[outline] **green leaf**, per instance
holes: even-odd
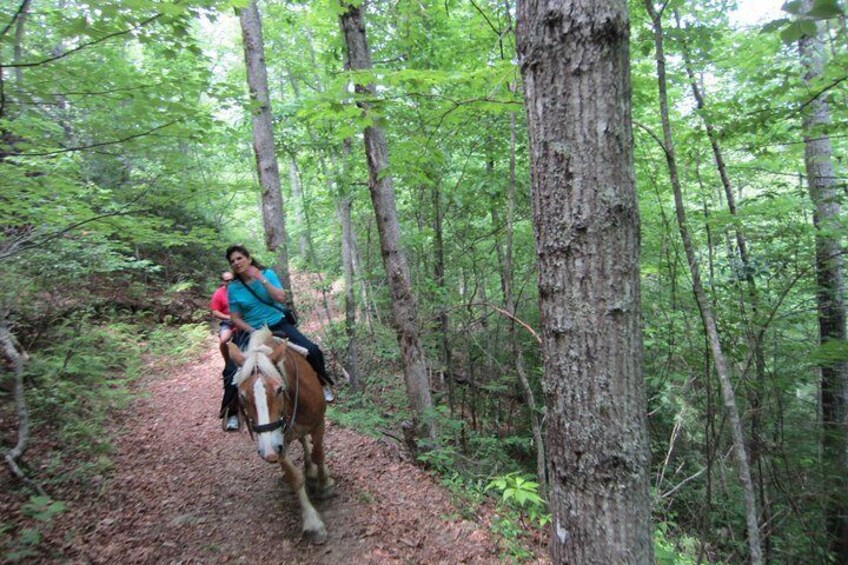
[[[796,21],[789,24],[786,28],[781,31],[780,36],[782,41],[786,44],[790,44],[795,42],[802,37],[803,33],[800,23]]]
[[[789,0],[782,5],[782,10],[794,15],[802,15],[803,4],[801,0]]]
[[[818,31],[816,23],[813,21],[805,20],[799,22],[802,35],[809,37],[815,37]]]
[[[816,0],[811,8],[806,15],[820,20],[824,20],[836,17],[843,14],[843,10],[838,1],[836,0]]]
[[[760,33],[772,33],[777,31],[789,23],[789,20],[786,18],[781,18],[767,23],[761,28]]]

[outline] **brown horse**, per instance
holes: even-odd
[[[280,463],[286,483],[296,493],[301,505],[304,535],[316,543],[324,543],[327,533],[324,524],[308,497],[305,482],[309,482],[317,499],[331,495],[334,485],[324,461],[325,403],[321,385],[314,370],[302,355],[292,350],[286,341],[274,337],[267,327],[252,334],[246,351],[242,352],[235,344],[229,343],[229,356],[240,368],[233,378],[233,384],[238,386],[242,417],[251,433],[256,438],[259,455],[269,463]],[[292,439],[298,439],[304,447],[304,474],[285,455]]]

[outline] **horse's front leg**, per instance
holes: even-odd
[[[320,544],[325,542],[327,535],[326,528],[320,516],[313,506],[306,492],[304,476],[291,462],[287,457],[282,457],[280,461],[284,475],[284,479],[291,489],[296,492],[302,510],[303,532],[313,543]]]
[[[311,454],[312,452],[312,443],[309,435],[303,435],[299,440],[303,448],[303,454],[304,472],[306,480],[310,488],[318,481],[318,470],[315,464],[313,463]]]
[[[317,469],[317,475],[318,483],[316,491],[316,498],[321,499],[330,497],[334,490],[335,484],[329,473],[325,460],[324,446],[323,442],[325,430],[323,424],[319,428],[312,432],[311,436],[312,442],[311,457],[311,461]]]

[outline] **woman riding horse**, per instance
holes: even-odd
[[[240,330],[236,338],[236,343],[240,348],[244,348],[252,332],[267,325],[275,336],[286,338],[292,343],[308,350],[307,360],[314,369],[323,387],[325,401],[332,402],[334,398],[331,387],[333,382],[327,373],[323,354],[319,347],[307,338],[287,321],[285,307],[286,291],[273,271],[264,267],[254,259],[246,248],[240,245],[232,245],[226,251],[226,258],[236,279],[228,285],[227,294],[232,323]],[[224,370],[224,387],[225,391],[221,412],[222,418],[229,409],[230,419],[238,412],[232,408],[236,398],[235,388],[230,381],[237,368],[229,361]]]

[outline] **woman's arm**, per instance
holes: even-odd
[[[238,329],[249,333],[255,330],[245,322],[243,320],[240,315],[234,312],[231,312],[230,317],[231,321]]]
[[[264,275],[265,274],[254,267],[250,267],[247,272],[253,279],[258,280],[274,301],[285,304],[287,292],[275,284],[274,283],[280,284],[276,279],[276,276],[270,279]]]

